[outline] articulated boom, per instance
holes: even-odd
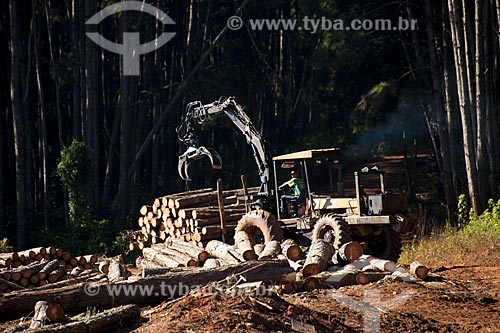
[[[240,105],[238,105],[233,97],[229,97],[222,102],[218,101],[205,105],[198,101],[187,104],[184,122],[177,129],[179,140],[183,142],[188,148],[186,152],[179,156],[178,169],[180,177],[185,180],[189,180],[188,169],[189,165],[196,160],[206,157],[210,158],[212,168],[219,169],[222,167],[222,161],[220,155],[214,150],[200,145],[195,132],[197,128],[195,124],[199,125],[211,117],[222,114],[226,115],[245,136],[247,142],[252,148],[257,165],[261,183],[260,194],[268,195],[269,191],[268,185],[270,174],[268,161],[269,159],[264,146],[264,140]]]

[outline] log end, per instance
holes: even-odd
[[[304,277],[308,277],[320,273],[321,271],[320,265],[316,263],[312,263],[303,267],[302,272],[302,273]]]

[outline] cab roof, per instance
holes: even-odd
[[[311,159],[319,157],[336,157],[340,155],[340,148],[327,148],[325,149],[315,149],[296,152],[277,156],[273,158],[273,161],[293,160],[302,159]]]

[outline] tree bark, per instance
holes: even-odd
[[[234,238],[235,242],[235,248],[237,248],[237,251],[242,255],[245,260],[253,260],[257,258],[256,254],[254,250],[248,235],[245,231],[240,231],[235,234]]]
[[[208,242],[205,249],[212,256],[225,262],[229,264],[235,264],[239,262],[243,262],[244,260],[242,256],[231,246],[220,241],[216,240],[211,240],[213,241]]]
[[[281,244],[282,254],[286,256],[289,259],[295,261],[299,260],[303,258],[304,254],[302,250],[294,240],[288,239],[284,240]]]
[[[313,241],[310,247],[302,271],[304,277],[306,277],[317,274],[323,271],[327,268],[328,263],[332,257],[333,253],[333,249],[332,244],[320,239]]]
[[[26,121],[26,113],[25,106],[23,102],[23,88],[22,77],[24,73],[25,64],[21,57],[21,52],[25,51],[22,39],[21,28],[21,20],[22,16],[21,9],[21,3],[17,1],[10,1],[11,47],[11,93],[12,109],[14,121],[14,131],[16,178],[17,223],[17,244],[18,248],[25,248],[28,243],[28,232],[29,228],[28,211],[30,197],[28,195],[28,177],[27,164],[31,162],[28,159],[26,130],[27,126]]]
[[[137,294],[133,296],[122,293],[110,295],[106,283],[98,283],[94,287],[99,286],[97,293],[91,296],[85,293],[86,282],[60,288],[44,290],[40,292],[35,290],[15,292],[6,294],[0,300],[0,317],[6,320],[28,315],[38,301],[51,301],[57,298],[67,314],[75,314],[85,311],[89,307],[95,307],[102,309],[120,305],[133,303],[139,306],[157,304],[165,300],[178,297],[183,291],[180,287],[170,290],[164,286],[182,286],[186,288],[202,286],[211,282],[222,280],[231,275],[242,275],[248,282],[261,281],[265,282],[278,281],[285,275],[293,271],[286,261],[265,261],[256,265],[255,262],[246,262],[235,265],[208,269],[202,268],[177,272],[168,273],[158,276],[147,277],[138,281],[128,281],[120,282],[119,285],[128,286],[135,288],[140,285],[151,289],[151,294]]]
[[[417,261],[414,262],[412,262],[410,266],[410,273],[419,278],[420,279],[424,280],[428,275],[429,269]]]
[[[443,184],[447,205],[448,221],[455,225],[456,217],[456,196],[453,181],[450,153],[450,144],[448,127],[445,116],[445,107],[443,102],[444,86],[440,74],[442,71],[439,65],[437,52],[435,44],[437,40],[434,34],[434,29],[431,22],[433,17],[431,7],[430,0],[426,0],[425,4],[427,36],[429,51],[431,68],[432,82],[432,87],[434,98],[434,107],[438,124],[438,133],[440,141],[440,149],[442,164],[443,180]]]
[[[267,260],[272,259],[276,257],[281,253],[281,249],[280,242],[276,240],[272,240],[266,244],[261,254],[259,255],[258,259],[261,260]]]
[[[477,174],[474,139],[474,134],[471,117],[472,115],[469,86],[469,80],[467,64],[467,48],[464,47],[465,42],[464,31],[460,20],[460,16],[458,0],[448,0],[450,16],[450,23],[455,54],[455,66],[457,74],[457,81],[460,106],[460,112],[462,124],[462,129],[464,144],[464,154],[469,196],[474,213],[479,214],[482,210],[482,206],[479,197],[479,191],[477,181]]]

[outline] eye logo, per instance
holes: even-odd
[[[111,52],[123,55],[123,75],[128,76],[140,76],[140,55],[146,54],[162,47],[175,36],[176,32],[164,32],[156,39],[144,44],[140,44],[140,32],[123,32],[123,44],[118,44],[104,38],[101,34],[94,32],[86,32],[86,34],[94,43]],[[137,1],[124,1],[106,7],[86,21],[85,25],[96,25],[109,16],[124,11],[134,11],[143,12],[151,15],[164,24],[176,24],[165,12],[149,4]]]

